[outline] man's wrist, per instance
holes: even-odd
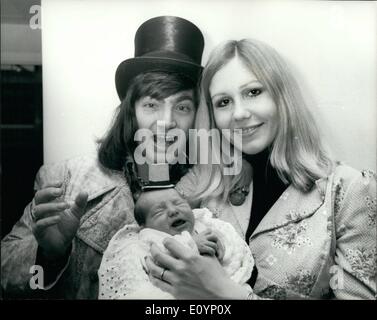
[[[42,247],[38,245],[38,255],[41,259],[42,260],[49,264],[58,264],[65,263],[69,256],[72,250],[72,244],[71,244],[66,247],[66,248],[61,250],[61,252],[50,252]]]
[[[46,252],[44,250],[41,246],[38,246],[35,264],[39,265],[43,268],[44,272],[44,285],[43,290],[49,290],[56,283],[68,264],[72,249],[72,245],[68,246],[68,247],[63,255],[53,256],[55,255],[50,255]]]

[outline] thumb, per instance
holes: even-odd
[[[80,192],[77,196],[74,203],[71,208],[71,211],[78,220],[82,217],[85,211],[87,205],[88,195],[86,192]]]

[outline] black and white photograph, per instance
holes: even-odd
[[[248,309],[248,300],[376,300],[377,258],[377,174],[377,1],[219,0],[1,0],[1,300],[146,300],[141,315],[174,318],[202,315],[234,315],[238,307],[230,301],[243,300],[242,307]],[[173,300],[217,300],[216,304],[195,303],[184,305],[173,304]]]

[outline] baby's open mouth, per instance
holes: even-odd
[[[186,223],[186,221],[182,219],[178,219],[174,221],[171,225],[173,228],[179,227]]]

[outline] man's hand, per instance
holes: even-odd
[[[217,234],[211,230],[209,229],[208,229],[203,232],[198,234],[193,235],[193,238],[197,245],[200,254],[206,254],[212,256],[216,256],[220,261],[223,259],[224,253],[224,248]]]
[[[32,232],[47,259],[55,259],[64,255],[69,247],[78,229],[80,220],[86,209],[88,194],[84,192],[79,193],[72,205],[58,199],[63,195],[62,183],[54,183],[36,192],[34,199],[34,206],[32,209]]]

